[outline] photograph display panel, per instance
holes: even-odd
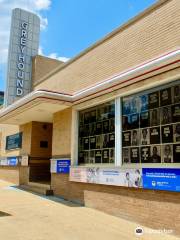
[[[158,90],[151,90],[130,96],[122,98],[122,156],[123,163],[176,163],[180,162],[180,83],[176,83],[172,86],[163,86]]]
[[[96,164],[94,163],[103,164],[114,163],[115,133],[115,105],[114,101],[113,101],[79,112],[79,139],[78,144],[79,160],[79,164]]]

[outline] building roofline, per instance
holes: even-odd
[[[149,14],[154,10],[167,3],[168,2],[173,1],[171,0],[158,0],[157,2],[144,10],[137,15],[130,19],[119,27],[114,30],[87,48],[68,61],[66,62],[62,65],[57,67],[42,78],[39,81],[37,85],[38,85],[61,70],[67,67],[74,62],[89,52],[103,43],[111,38],[117,34],[130,26],[141,19]]]

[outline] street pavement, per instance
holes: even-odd
[[[138,237],[135,233],[135,230],[138,224],[103,213],[99,211],[71,203],[56,197],[46,197],[21,190],[9,183],[0,180],[0,240],[97,240],[132,240],[136,239],[151,240],[157,239],[158,240],[174,240],[179,238],[172,235],[168,235],[157,233],[152,233],[152,230],[142,226],[144,233]],[[6,216],[2,216],[4,212]]]

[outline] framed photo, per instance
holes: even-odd
[[[130,163],[130,148],[124,148],[122,149],[123,163]]]
[[[139,147],[133,147],[131,148],[130,149],[130,159],[131,163],[139,163],[140,161]]]
[[[109,149],[106,149],[102,151],[102,163],[109,163]]]
[[[164,163],[172,163],[173,161],[173,145],[169,144],[165,144],[167,145],[162,145],[162,155],[163,155],[162,159]]]
[[[162,141],[162,143],[173,143],[173,125],[164,125],[166,126],[161,126]]]
[[[134,129],[133,131],[132,129],[131,136],[131,145],[134,146],[138,146],[140,141],[139,140],[140,138],[139,129]]]
[[[171,107],[169,106],[167,107],[165,107],[161,108],[161,123],[162,125],[171,123],[172,122]]]
[[[173,95],[174,101],[172,102],[176,103],[180,103],[180,85],[177,85],[173,87]]]
[[[92,137],[90,137],[90,149],[96,149],[96,136]]]
[[[175,124],[175,122],[180,122],[180,104],[175,104],[177,105],[172,105],[172,120]]]
[[[109,133],[109,146],[110,148],[114,148],[115,146],[115,133],[111,133],[110,135]]]
[[[141,147],[141,162],[144,163],[149,163],[150,161],[150,146],[143,146],[145,147]]]
[[[123,132],[122,134],[123,140],[122,138],[122,143],[123,147],[127,146],[131,146],[131,131],[125,131],[127,132]]]
[[[141,129],[141,145],[146,145],[150,144],[150,133],[148,128],[143,128],[145,129]]]
[[[124,98],[122,103],[123,109],[122,113],[123,111],[123,115],[127,115],[131,113],[131,98]]]
[[[102,151],[100,150],[96,150],[95,153],[95,163],[101,163],[102,153]]]
[[[150,126],[156,126],[160,125],[160,116],[159,109],[154,109],[150,111]]]
[[[130,115],[130,122],[131,120],[130,127],[132,129],[139,128],[139,114],[134,114]]]
[[[132,129],[131,128],[131,122],[130,115],[128,116],[123,116],[122,119],[122,127],[124,131]]]
[[[160,107],[159,106],[159,91],[158,91],[148,94],[149,106],[148,104],[149,109],[152,109]]]
[[[102,140],[102,135],[98,135],[100,136],[96,136],[96,149],[101,149],[103,145]]]
[[[147,111],[148,109],[148,104],[149,106],[148,99],[148,95],[146,94],[141,96],[140,97],[140,112]]]
[[[180,144],[174,144],[173,147],[173,159],[175,163],[180,163]]]
[[[84,145],[83,149],[84,147],[84,150],[89,150],[89,138],[84,138],[84,140],[83,138],[84,142],[83,146]]]
[[[180,123],[175,124],[173,126],[173,131],[174,129],[173,134],[174,142],[177,143],[175,142],[180,142]]]
[[[109,134],[104,134],[106,135],[102,135],[103,143],[103,148],[108,148],[109,146]]]
[[[167,88],[160,91],[160,106],[170,105],[172,103],[172,99],[171,88]]]
[[[159,145],[155,145],[151,146],[151,153],[150,162],[153,163],[161,163],[161,146]]]
[[[150,144],[159,144],[160,142],[160,127],[152,127],[154,128],[150,128]]]
[[[140,107],[139,97],[132,97],[131,100],[130,105],[131,109],[131,113],[134,114],[135,113],[139,113],[139,105]]]
[[[146,112],[141,112],[140,117],[140,127],[143,128],[151,126],[150,125],[150,120],[149,111],[144,111]]]

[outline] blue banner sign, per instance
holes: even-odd
[[[18,160],[17,157],[8,157],[7,160],[9,166],[16,166],[18,164]]]
[[[163,190],[180,192],[180,169],[174,169],[168,168],[170,169],[158,168],[144,168],[142,169],[143,179],[143,188],[148,189]]]
[[[57,160],[57,166],[56,164],[57,168],[57,173],[67,173],[65,174],[69,173],[70,165],[70,160],[66,160],[65,159],[61,160]]]

